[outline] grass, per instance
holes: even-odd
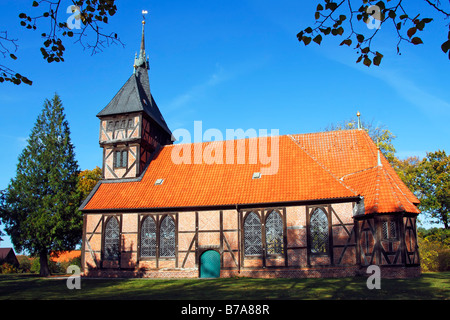
[[[421,277],[412,279],[381,279],[381,290],[369,290],[366,285],[366,278],[308,279],[264,279],[242,278],[196,279],[95,279],[81,278],[81,290],[69,290],[66,285],[66,279],[56,278],[43,278],[33,275],[20,274],[0,275],[0,299],[39,300],[109,300],[113,299],[130,300],[241,300],[338,300],[354,300],[450,300],[450,271],[441,273],[424,273]]]

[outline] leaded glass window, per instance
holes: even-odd
[[[127,167],[128,159],[128,154],[127,150],[123,150],[122,153],[121,161],[122,159],[121,167],[127,168],[125,167]]]
[[[382,231],[383,239],[386,240],[396,240],[397,238],[397,231],[396,222],[394,221],[384,221],[382,224]]]
[[[120,236],[119,225],[118,220],[114,217],[112,217],[107,220],[105,227],[104,234],[104,260],[119,260],[119,250]]]
[[[318,254],[325,254],[328,252],[329,242],[329,230],[328,219],[326,213],[322,209],[318,208],[311,214],[310,220],[310,225],[311,247],[311,252]]]
[[[140,247],[140,257],[156,257],[156,223],[152,217],[148,217],[144,219],[144,220],[141,226]]]
[[[247,216],[244,222],[244,254],[249,256],[254,255],[262,255],[262,240],[261,223],[259,217],[256,213],[252,212],[247,215]]]
[[[266,240],[266,246],[267,254],[283,254],[284,250],[283,249],[283,224],[282,219],[279,213],[274,211],[267,216],[265,228]]]
[[[175,257],[175,222],[170,216],[166,216],[162,221],[160,227],[160,252],[159,257]]]
[[[114,158],[114,167],[117,168],[126,168],[127,166],[128,158],[128,154],[127,150],[117,150],[119,151],[115,151]]]

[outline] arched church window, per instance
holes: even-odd
[[[252,212],[246,216],[244,223],[244,254],[249,256],[254,255],[262,255],[262,237],[261,224],[259,216],[256,213]]]
[[[141,226],[140,245],[140,257],[156,257],[156,223],[152,217],[148,216],[144,220]]]
[[[175,222],[170,216],[166,216],[161,222],[160,229],[160,252],[159,257],[175,257]]]
[[[105,226],[104,233],[104,260],[119,260],[119,254],[120,234],[119,225],[118,221],[116,217],[110,217],[107,221]]]
[[[283,241],[283,223],[282,219],[280,215],[277,211],[272,211],[267,217],[265,227],[265,232],[266,246],[267,254],[284,254]]]
[[[321,208],[317,208],[312,214],[310,218],[310,226],[311,248],[311,252],[317,254],[324,254],[328,253],[329,247],[329,225],[328,218],[325,212]]]

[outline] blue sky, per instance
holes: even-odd
[[[354,117],[359,109],[364,120],[385,125],[397,136],[394,142],[399,157],[425,156],[426,152],[442,149],[448,152],[450,144],[450,94],[449,87],[450,61],[440,48],[447,35],[445,23],[440,17],[421,34],[425,44],[418,46],[403,44],[400,56],[396,54],[397,39],[388,29],[380,31],[380,38],[373,44],[385,56],[381,66],[368,68],[356,62],[357,56],[353,49],[338,46],[342,38],[325,38],[320,47],[313,43],[307,47],[297,41],[296,33],[314,23],[315,1],[271,0],[213,0],[117,1],[118,11],[104,31],[117,32],[124,44],[106,48],[96,56],[66,38],[65,62],[49,64],[41,58],[39,49],[42,44],[40,34],[45,31],[45,24],[41,22],[36,31],[29,31],[19,25],[19,12],[34,13],[29,0],[1,1],[0,30],[7,29],[10,37],[18,39],[17,60],[4,59],[1,63],[29,77],[34,85],[0,84],[0,102],[1,116],[0,137],[4,143],[0,158],[0,190],[5,188],[15,175],[17,161],[46,98],[51,98],[56,91],[62,98],[81,170],[101,166],[102,152],[98,144],[99,121],[95,116],[113,97],[133,71],[134,54],[139,50],[141,31],[141,10],[148,10],[146,29],[146,49],[150,59],[151,91],[171,130],[182,128],[193,132],[194,121],[202,121],[203,130],[215,127],[225,133],[225,129],[278,129],[281,135],[322,131],[329,125]],[[407,2],[422,18],[433,12],[419,1]],[[1,246],[11,246],[6,236]],[[71,3],[62,1],[63,8]]]

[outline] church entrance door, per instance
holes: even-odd
[[[220,277],[220,255],[217,251],[213,250],[207,250],[201,255],[200,260],[200,278],[216,278]]]

